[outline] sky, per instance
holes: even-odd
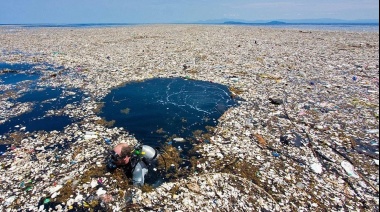
[[[348,20],[367,19],[379,19],[379,0],[373,0],[259,0],[0,0],[0,24],[20,24],[53,23],[65,24],[74,23],[169,23],[194,22],[203,20],[226,19],[236,19],[252,21],[259,20],[276,20],[285,19],[289,20],[300,19],[312,19],[327,18]]]

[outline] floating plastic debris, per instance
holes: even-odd
[[[169,211],[229,210],[243,211],[310,211],[323,210],[378,211],[378,197],[365,180],[379,187],[378,158],[378,132],[365,131],[378,129],[378,48],[379,42],[378,33],[325,32],[318,30],[269,29],[252,27],[184,26],[171,25],[169,34],[167,26],[83,29],[74,31],[57,28],[24,30],[19,25],[10,31],[8,26],[1,28],[1,60],[15,62],[48,60],[66,66],[60,70],[42,70],[39,81],[19,81],[15,86],[0,79],[0,132],[0,143],[14,146],[13,151],[1,146],[0,166],[2,170],[1,186],[7,190],[0,196],[0,211],[46,211],[93,210],[97,200],[110,211],[162,209]],[[132,98],[109,96],[110,104],[121,105],[115,111],[117,117],[105,120],[101,111],[106,108],[105,97],[126,84],[154,78],[185,78],[187,83],[202,79],[206,86],[217,84],[236,87],[233,93],[224,95],[225,99],[238,99],[240,104],[231,108],[222,101],[213,101],[217,118],[201,114],[198,118],[213,124],[213,129],[207,127],[192,140],[194,129],[188,135],[178,134],[194,121],[179,115],[168,119],[147,116],[142,119],[134,109],[122,112],[126,101],[141,101],[138,94],[147,88],[140,86],[132,93]],[[181,168],[175,161],[167,160],[165,167],[175,163],[173,178],[148,192],[134,187],[132,195],[126,194],[131,190],[124,175],[104,172],[104,160],[110,148],[105,138],[110,138],[112,144],[125,142],[133,146],[141,139],[126,126],[118,126],[116,118],[134,116],[135,120],[145,124],[148,117],[180,127],[174,132],[174,128],[154,125],[146,132],[142,133],[161,145],[169,141],[177,147],[173,138],[181,137],[195,145],[189,158],[184,158],[185,165]],[[354,181],[348,186],[339,175],[347,172],[339,169],[342,156],[351,159],[363,173],[362,180]],[[168,91],[165,86],[162,103],[166,103],[159,112],[173,113],[171,99],[177,93]],[[309,164],[316,151],[326,169],[317,166],[323,172],[317,176]],[[28,124],[17,119],[38,108],[41,113],[31,118]],[[282,99],[288,103],[277,106],[268,101],[269,97]],[[61,123],[61,116],[70,118],[61,127],[49,130],[54,123]],[[103,184],[91,188],[91,179],[103,179]],[[98,133],[96,138],[84,139],[87,131]],[[269,147],[277,148],[281,160],[274,157]],[[61,189],[51,194],[48,188],[63,185]],[[108,193],[97,197],[98,186]],[[82,91],[84,95],[81,99],[79,91],[67,92],[73,87]],[[200,105],[202,98],[198,96],[192,105]],[[36,102],[32,95],[38,95],[42,103]],[[243,178],[233,174],[242,169]],[[148,173],[157,175],[163,170],[159,169]],[[180,148],[187,150],[190,145],[183,143]],[[63,41],[62,45],[51,45],[58,40]],[[38,92],[28,94],[30,86]],[[44,206],[44,198],[48,198],[52,201]],[[180,110],[196,111],[179,106]],[[29,178],[37,181],[32,184],[28,183]],[[138,131],[147,125],[139,125]],[[71,166],[70,161],[79,161]],[[190,190],[188,184],[197,189]],[[231,77],[239,78],[236,83]],[[258,185],[265,185],[265,191]],[[352,79],[357,72],[357,80]],[[47,95],[46,91],[57,95]]]
[[[173,141],[178,142],[183,142],[186,140],[183,138],[174,138]]]
[[[277,152],[272,152],[272,155],[275,157],[280,157],[280,154]]]
[[[85,133],[84,138],[85,140],[96,139],[98,138],[98,135],[96,133],[92,132],[86,132],[86,135]]]
[[[49,197],[48,199],[47,197],[43,202],[43,204],[48,204],[50,201]]]
[[[5,201],[4,205],[7,206],[11,205],[16,199],[18,197],[14,196],[10,196],[9,198],[5,199]]]
[[[322,165],[319,163],[313,163],[312,165],[311,163],[310,169],[311,167],[312,171],[318,174],[321,174],[322,172]]]
[[[359,176],[354,170],[354,168],[351,163],[350,163],[346,161],[342,161],[341,164],[341,165],[344,169],[348,175],[348,176],[356,178],[359,178]]]
[[[366,133],[371,134],[375,134],[379,133],[379,129],[369,129],[371,130],[366,130]]]
[[[106,194],[107,192],[105,189],[104,191],[102,187],[100,188],[96,191],[96,194],[99,196]]]
[[[110,145],[112,143],[111,140],[112,139],[106,138],[104,139],[106,144]]]

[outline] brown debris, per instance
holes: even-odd
[[[258,134],[254,134],[258,142],[262,147],[266,147],[267,146],[267,142],[266,141],[262,136]]]

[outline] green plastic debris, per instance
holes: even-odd
[[[48,198],[46,198],[43,203],[44,204],[46,204],[50,202],[50,199]]]

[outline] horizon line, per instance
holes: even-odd
[[[325,18],[319,18],[311,19],[307,18],[299,19],[272,19],[264,20],[266,19],[258,20],[249,20],[229,18],[222,18],[218,19],[214,19],[191,21],[176,21],[154,22],[66,22],[68,23],[60,22],[54,22],[50,23],[46,22],[24,23],[0,23],[0,25],[74,25],[87,24],[120,25],[125,25],[130,24],[128,25],[147,24],[202,24],[207,23],[222,24],[226,22],[234,22],[248,24],[263,24],[273,22],[282,22],[286,24],[319,24],[317,23],[324,24],[379,24],[379,19],[347,19]]]
[[[280,22],[284,24],[380,24],[379,22],[285,22],[281,21],[255,22],[232,21],[225,20],[227,21],[221,22],[208,22],[204,21],[192,22],[143,22],[139,23],[117,22],[81,22],[75,23],[77,22],[69,23],[0,23],[0,25],[4,25],[3,26],[7,25],[9,26],[14,25],[18,26],[27,25],[55,25],[59,26],[66,25],[142,25],[147,24],[145,25],[166,24],[219,24],[226,24],[230,23],[245,24],[271,24],[271,22]]]

